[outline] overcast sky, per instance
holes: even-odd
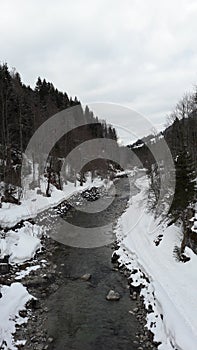
[[[72,96],[76,96],[83,102],[112,102],[129,107],[149,118],[152,124],[159,127],[165,123],[166,115],[186,91],[192,90],[193,86],[197,83],[197,0],[191,0],[80,0],[28,0],[1,1],[0,20],[0,61],[8,63],[10,67],[15,67],[20,72],[23,82],[34,87],[38,76],[53,82],[58,89],[65,91]],[[123,121],[109,115],[108,120],[120,125]]]

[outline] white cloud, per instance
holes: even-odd
[[[163,1],[153,0],[127,0],[123,2],[119,0],[94,0],[58,1],[18,0],[14,1],[8,0],[1,4],[0,21],[0,38],[1,60],[6,61],[20,72],[25,83],[33,85],[39,75],[51,81],[60,89],[66,91],[71,95],[76,95],[83,101],[109,101],[131,106],[136,110],[152,118],[152,122],[159,124],[164,123],[166,114],[175,104],[185,91],[192,88],[197,79],[197,43],[196,39],[197,25],[197,6],[196,1],[186,0]]]

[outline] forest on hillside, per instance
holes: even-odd
[[[24,84],[21,79],[20,75],[15,69],[9,70],[7,64],[0,65],[0,169],[0,180],[4,184],[3,193],[3,200],[12,200],[19,203],[19,198],[12,197],[12,192],[14,192],[16,187],[20,187],[21,183],[21,166],[23,154],[31,138],[39,127],[52,116],[59,112],[74,106],[78,106],[78,110],[86,124],[80,128],[75,128],[61,138],[55,145],[50,153],[46,167],[46,174],[48,181],[53,183],[57,188],[61,188],[60,175],[60,171],[62,164],[62,160],[73,149],[82,142],[94,138],[108,138],[117,141],[117,137],[115,129],[103,121],[98,120],[89,109],[86,105],[84,112],[77,97],[73,98],[68,96],[66,92],[59,91],[52,84],[44,79],[38,78],[34,89]],[[69,178],[71,181],[75,181],[76,176],[80,176],[81,181],[84,181],[84,174],[75,174],[75,169],[70,169]],[[106,172],[109,167],[109,162],[100,160],[97,165],[101,170]],[[38,162],[35,154],[34,163]],[[32,188],[36,186],[36,183],[32,183]],[[85,171],[89,170],[87,165]],[[94,165],[92,169],[96,170]]]

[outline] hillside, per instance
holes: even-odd
[[[83,110],[80,103],[77,98],[69,97],[67,93],[58,91],[52,84],[44,79],[38,78],[34,89],[24,84],[21,80],[20,74],[14,69],[10,72],[6,63],[0,66],[0,112],[1,110],[0,125],[1,130],[0,137],[0,180],[4,184],[2,190],[3,200],[8,201],[14,201],[19,204],[21,194],[11,198],[13,188],[21,187],[21,169],[22,157],[31,138],[39,128],[42,125],[52,116],[61,111],[77,107],[77,118],[80,118],[86,124],[77,129],[75,122],[75,116],[73,111],[73,128],[67,134],[65,129],[65,134],[54,145],[48,156],[48,161],[45,167],[45,174],[48,178],[48,181],[56,185],[57,188],[61,188],[60,171],[64,159],[76,146],[85,141],[94,138],[108,138],[117,141],[116,130],[104,122],[106,121],[99,121],[87,107]],[[36,165],[39,161],[40,154],[34,154],[33,159],[29,164],[34,174],[33,179],[32,188],[38,185],[39,178],[43,173],[36,177]],[[69,169],[68,180],[75,181],[77,177],[81,177],[81,182],[84,181],[83,174],[75,174],[75,171],[70,164],[65,164]],[[101,171],[107,172],[108,167],[108,163],[104,161],[97,164]],[[48,140],[54,131],[54,130],[50,130],[42,136]],[[87,165],[85,171],[90,170]],[[49,189],[46,194],[49,195]]]

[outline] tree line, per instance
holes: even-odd
[[[58,112],[74,106],[78,106],[83,119],[87,121],[87,125],[72,131],[62,137],[51,150],[46,168],[46,176],[48,177],[48,188],[50,186],[50,182],[56,185],[56,187],[61,188],[60,171],[63,160],[72,149],[85,140],[93,138],[109,138],[117,141],[117,137],[115,129],[104,121],[97,120],[87,106],[84,111],[77,97],[69,97],[67,93],[59,91],[52,83],[38,77],[35,88],[25,85],[22,81],[20,75],[15,69],[9,70],[8,65],[5,63],[0,64],[0,160],[0,179],[4,184],[4,200],[9,199],[9,194],[12,188],[21,186],[21,168],[22,158],[29,141],[37,129],[52,116]],[[82,183],[84,180],[84,174],[75,174],[74,169],[69,169],[70,179],[74,181],[78,175]],[[109,169],[109,163],[100,161],[100,168]],[[32,183],[32,188],[38,184]],[[50,195],[49,188],[46,193]],[[64,166],[69,168],[69,163]],[[39,181],[34,178],[33,182]]]

